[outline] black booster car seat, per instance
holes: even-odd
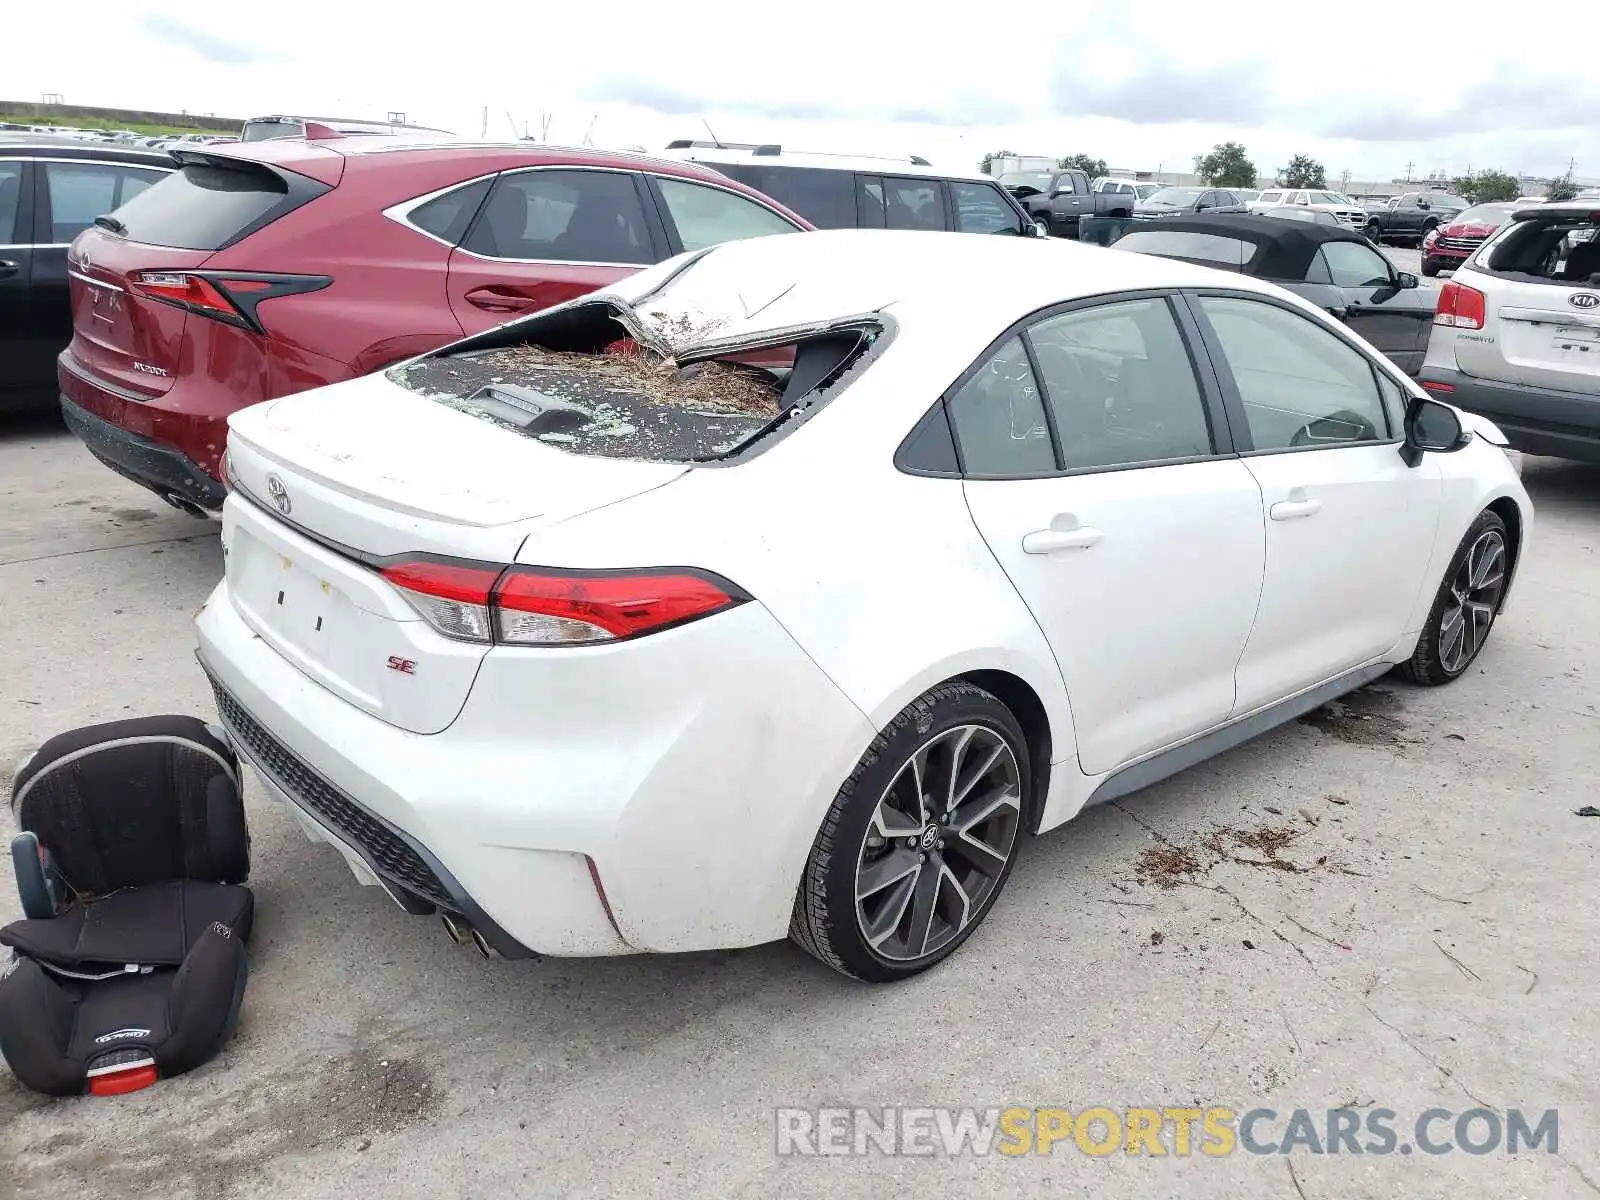
[[[86,727],[53,737],[22,767],[14,780],[11,808],[21,831],[12,842],[12,860],[26,918],[0,929],[0,942],[13,952],[0,977],[0,1054],[23,1085],[52,1095],[119,1094],[192,1069],[217,1054],[233,1032],[247,980],[245,945],[253,919],[253,894],[238,884],[249,875],[249,840],[239,789],[237,760],[226,741],[193,716],[157,716]]]

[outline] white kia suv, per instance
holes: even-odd
[[[997,900],[1026,837],[1157,780],[1399,667],[1425,685],[1459,678],[1482,650],[1531,533],[1532,508],[1493,425],[1429,398],[1346,326],[1269,283],[1171,260],[977,235],[844,230],[749,240],[667,260],[596,293],[373,375],[254,406],[232,415],[223,524],[226,574],[198,618],[199,654],[233,743],[313,836],[335,844],[363,880],[499,954],[603,955],[752,945],[788,935],[841,973],[887,981],[923,970],[962,944]]]
[[[1423,388],[1465,409],[1492,417],[1516,447],[1527,452],[1600,463],[1600,237],[1600,203],[1539,203],[1519,210],[1442,285],[1433,329],[1420,378]]]

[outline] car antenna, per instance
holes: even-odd
[[[706,118],[702,117],[702,123],[711,137],[715,148],[720,149],[725,148],[715,133],[710,126],[709,122]]]

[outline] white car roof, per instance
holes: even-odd
[[[764,153],[741,147],[697,147],[669,149],[659,152],[660,156],[674,160],[695,162],[714,166],[718,164],[841,170],[875,174],[993,183],[994,177],[971,170],[949,170],[909,158],[896,158],[814,152],[796,152]]]
[[[695,332],[688,341],[756,336],[763,332],[868,314],[887,308],[903,326],[915,322],[922,335],[947,331],[950,342],[965,344],[976,336],[980,347],[1013,323],[1041,308],[1082,297],[1139,289],[1220,286],[1287,296],[1274,286],[1240,275],[1153,256],[1115,253],[1105,248],[1062,240],[935,232],[841,229],[747,239],[715,247],[669,288],[673,313],[691,313]],[[682,269],[689,256],[678,256],[602,289],[631,304],[645,298]],[[648,299],[637,306],[648,313]]]

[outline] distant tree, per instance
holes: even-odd
[[[1291,160],[1288,166],[1281,171],[1280,180],[1284,187],[1299,189],[1327,187],[1324,165],[1307,155],[1296,154]]]
[[[1473,175],[1457,177],[1451,181],[1452,190],[1474,203],[1481,203],[1517,200],[1521,194],[1521,185],[1515,177],[1497,170],[1485,169]]]
[[[1013,152],[1005,150],[987,153],[980,160],[979,166],[980,172],[986,175],[993,174],[991,168],[995,160],[1012,156]]]
[[[1215,186],[1253,188],[1256,177],[1256,168],[1241,143],[1230,141],[1215,145],[1209,154],[1195,157],[1194,162],[1196,172],[1203,182]]]
[[[1570,169],[1566,174],[1551,181],[1547,186],[1546,195],[1550,201],[1563,202],[1573,199],[1581,189],[1572,181]]]
[[[1081,153],[1077,153],[1057,159],[1057,168],[1062,169],[1075,169],[1083,171],[1091,180],[1107,175],[1109,170],[1106,161]]]

